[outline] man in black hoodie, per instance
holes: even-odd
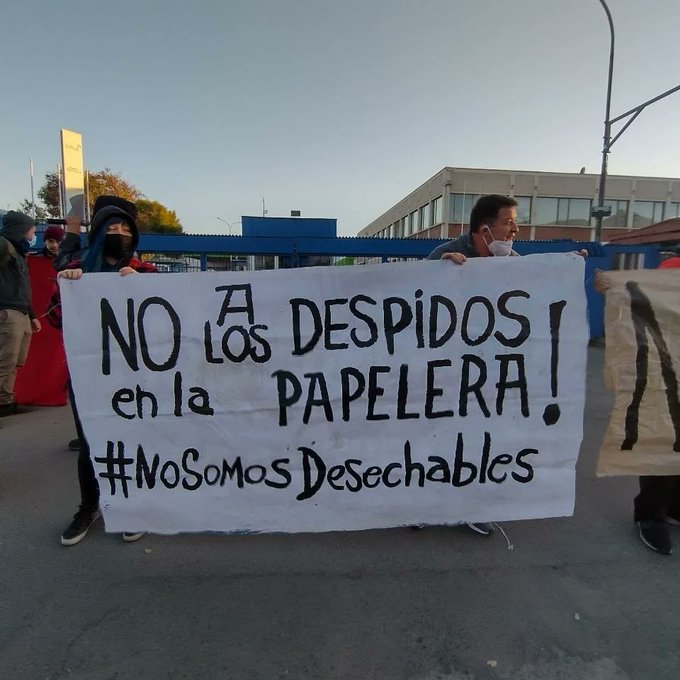
[[[25,361],[28,351],[32,333],[40,331],[41,325],[35,317],[31,303],[31,291],[26,260],[26,255],[35,241],[36,228],[34,219],[20,212],[10,211],[2,217],[2,228],[0,232],[0,417],[23,412],[15,402],[14,387],[17,370]]]

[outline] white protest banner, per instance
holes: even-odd
[[[563,516],[573,514],[575,465],[582,437],[587,339],[583,260],[574,254],[470,260],[461,267],[445,261],[249,272],[135,275],[95,274],[61,282],[66,348],[79,411],[91,449],[107,530],[167,533],[209,531],[293,532],[366,529],[423,523],[434,524]]]
[[[680,286],[680,270],[675,269],[606,272],[611,286],[607,292],[605,317],[606,345],[605,364],[608,387],[616,391],[615,403],[600,454],[597,470],[598,476],[619,475],[680,475],[680,407],[678,377],[680,354],[680,305],[678,301]]]

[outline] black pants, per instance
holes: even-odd
[[[640,492],[634,499],[634,515],[635,521],[662,521],[667,513],[680,521],[680,476],[643,476],[639,478]]]
[[[90,448],[84,435],[81,422],[79,417],[72,387],[70,379],[68,385],[70,401],[75,423],[78,438],[80,442],[80,450],[78,458],[78,475],[81,497],[81,505],[84,510],[89,511],[93,511],[99,506],[99,489],[90,455]]]

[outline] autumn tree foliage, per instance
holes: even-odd
[[[120,175],[107,168],[97,172],[90,172],[88,183],[90,212],[97,198],[102,195],[115,195],[135,203],[138,210],[138,226],[141,232],[171,233],[182,233],[182,226],[175,212],[157,201],[148,199],[138,188],[126,180]],[[59,184],[57,172],[48,172],[45,176],[45,182],[38,192],[38,197],[45,207],[37,206],[37,212],[43,212],[52,217],[58,217],[60,213],[59,202]],[[24,201],[21,206],[25,204],[30,208],[30,201]]]

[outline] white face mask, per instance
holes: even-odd
[[[513,240],[496,240],[488,227],[487,226],[485,231],[489,233],[492,239],[490,243],[486,241],[486,238],[484,237],[485,242],[490,251],[493,256],[509,256],[512,252]]]
[[[512,253],[512,249],[513,243],[511,240],[504,240],[502,241],[494,240],[488,245],[489,249],[493,256],[508,256]]]

